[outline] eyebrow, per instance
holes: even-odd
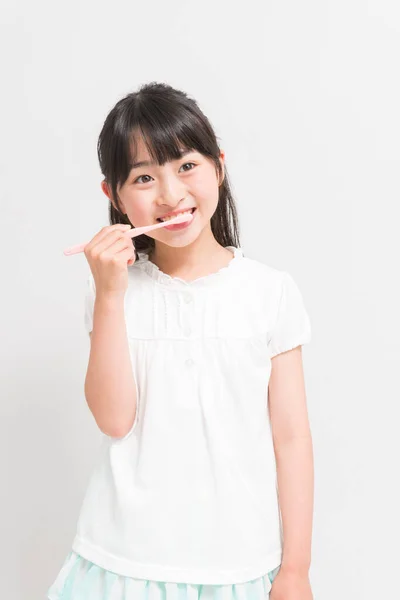
[[[140,167],[154,166],[156,163],[153,161],[141,161],[139,162],[133,163],[129,165],[131,171]],[[180,156],[178,160],[193,152],[193,150],[183,150],[183,149],[179,152],[181,152]]]

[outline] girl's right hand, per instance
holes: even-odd
[[[95,281],[96,294],[112,295],[117,294],[123,295],[127,289],[128,281],[128,271],[127,267],[131,265],[135,262],[135,249],[132,238],[124,234],[131,229],[131,225],[115,224],[116,225],[106,226],[101,229],[84,248],[84,253],[88,262]]]

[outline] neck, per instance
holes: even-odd
[[[156,240],[155,247],[149,254],[149,259],[163,272],[170,275],[175,276],[181,275],[188,276],[211,272],[214,265],[225,258],[227,253],[232,254],[219,244],[212,233],[211,228],[206,228],[201,233],[192,243],[181,247],[173,247]]]

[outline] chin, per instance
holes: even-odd
[[[194,228],[192,229],[190,228],[179,231],[173,232],[158,230],[160,231],[149,232],[149,236],[153,237],[155,241],[166,245],[170,247],[182,248],[191,245],[200,235],[204,227],[199,227],[199,223],[194,223]],[[154,232],[154,236],[150,235]]]
[[[182,239],[167,240],[155,239],[156,242],[159,243],[163,244],[172,248],[182,248],[190,245],[195,241],[198,236],[196,235],[194,236],[189,236],[180,238]]]

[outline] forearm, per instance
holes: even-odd
[[[282,518],[283,534],[283,547],[282,568],[289,571],[308,573],[311,560],[312,526],[313,516],[314,475],[312,439],[311,434],[300,437],[294,437],[284,442],[275,444],[275,452],[277,467],[278,495]]]
[[[98,425],[102,432],[113,437],[122,437],[127,433],[133,424],[136,412],[136,390],[131,361],[124,314],[124,295],[115,296],[100,296],[95,298],[93,318],[93,329],[91,335],[91,347],[85,383],[85,396],[89,407]]]

